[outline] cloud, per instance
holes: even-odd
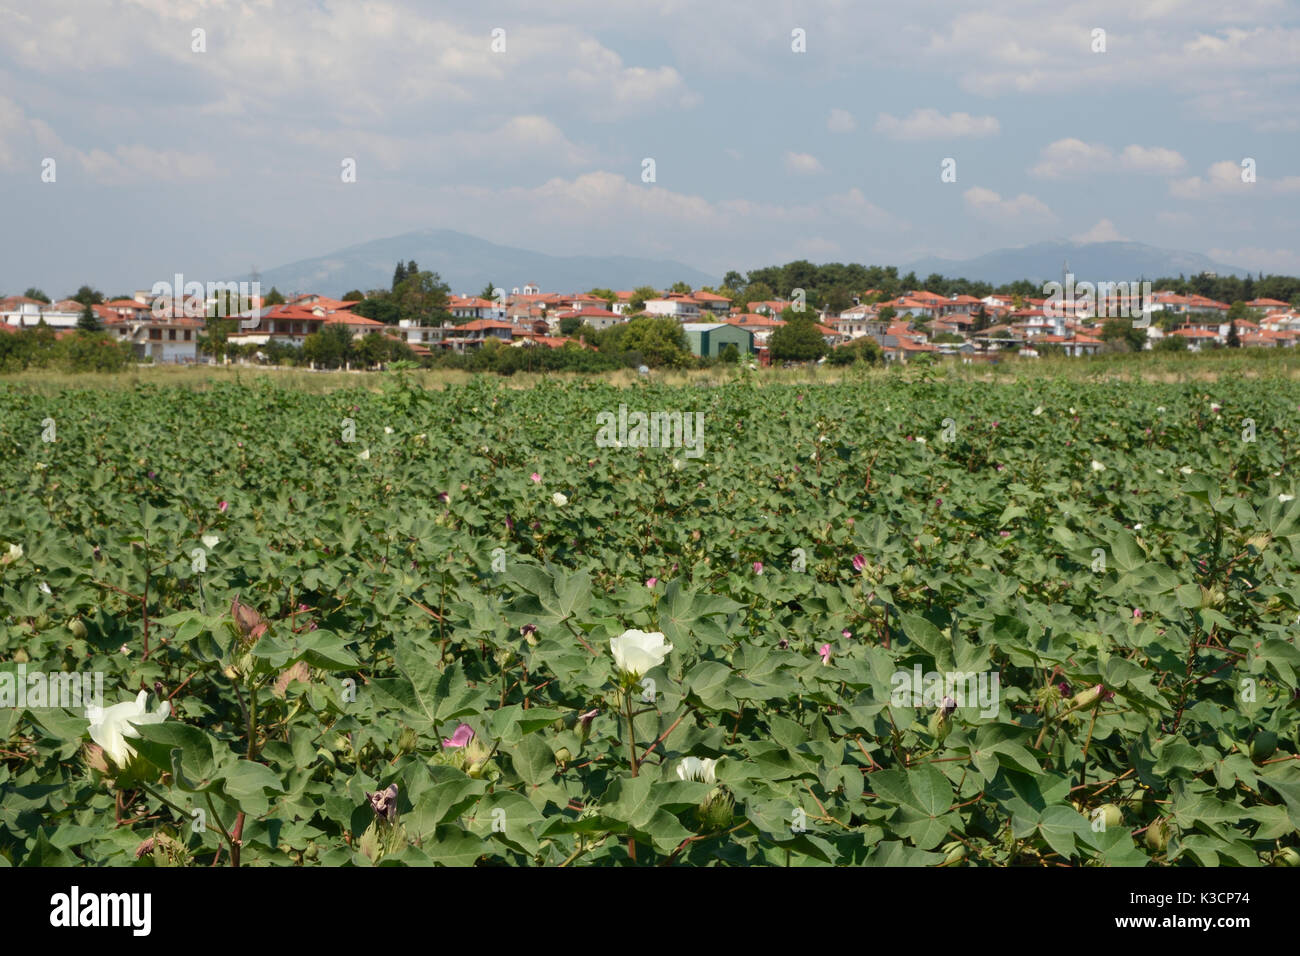
[[[1024,192],[1012,199],[1003,199],[998,193],[983,187],[972,187],[962,195],[969,211],[977,217],[1010,225],[1022,225],[1052,221],[1057,218],[1042,201]]]
[[[1146,172],[1162,174],[1169,174],[1181,170],[1187,163],[1178,151],[1162,147],[1145,147],[1134,144],[1125,147],[1119,158],[1119,163],[1122,168],[1138,172]]]
[[[787,170],[800,175],[809,175],[824,172],[822,165],[814,156],[806,153],[798,153],[787,151],[784,155],[784,162]]]
[[[828,130],[837,133],[846,133],[854,131],[856,127],[856,122],[852,114],[841,108],[832,108],[827,123]]]
[[[1242,178],[1243,168],[1240,163],[1232,160],[1224,160],[1213,164],[1209,167],[1206,177],[1195,176],[1173,181],[1170,185],[1170,194],[1178,198],[1187,199],[1205,199],[1229,195],[1246,196],[1251,194],[1259,184],[1243,182]]]
[[[1063,179],[1103,173],[1126,172],[1165,174],[1176,172],[1186,165],[1184,158],[1177,151],[1162,147],[1147,147],[1135,144],[1128,145],[1117,155],[1106,145],[1085,142],[1076,138],[1065,138],[1054,142],[1043,148],[1038,163],[1029,169],[1030,174],[1040,179]]]
[[[904,119],[899,119],[887,113],[880,113],[875,124],[876,131],[896,140],[924,140],[990,136],[1000,131],[999,121],[993,116],[975,116],[962,112],[955,112],[946,116],[933,108],[916,109]]]
[[[1088,230],[1072,237],[1075,242],[1084,243],[1090,243],[1114,241],[1124,241],[1128,238],[1121,235],[1110,219],[1103,218]]]

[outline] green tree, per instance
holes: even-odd
[[[24,297],[45,303],[50,304],[51,300],[42,290],[32,287],[26,290],[23,294]]]
[[[868,364],[880,364],[884,358],[883,351],[876,339],[870,336],[863,336],[848,343],[832,349],[827,359],[832,365],[842,366],[860,362]]]
[[[495,293],[496,287],[493,282],[489,281],[479,295],[480,298],[491,301],[495,301]]]
[[[365,294],[357,288],[346,293],[342,297],[342,301],[349,302],[360,302],[366,298]]]
[[[740,273],[734,270],[729,270],[723,278],[723,287],[731,292],[742,290],[745,283],[744,279]]]
[[[325,368],[338,368],[352,357],[352,334],[345,326],[338,324],[326,325],[319,331],[306,336],[303,347],[303,358]]]
[[[90,302],[85,302],[77,323],[77,328],[87,332],[96,332],[100,330],[100,325]]]
[[[779,361],[813,361],[826,354],[827,348],[823,334],[811,319],[797,315],[772,332],[768,341],[770,353],[773,359]]]
[[[263,298],[262,305],[267,306],[283,305],[286,301],[283,295],[273,286],[269,293]]]
[[[1186,337],[1177,335],[1166,335],[1154,343],[1153,347],[1153,351],[1167,352],[1185,352],[1188,348],[1188,342]]]
[[[692,358],[684,331],[677,319],[643,316],[631,320],[622,328],[621,343],[622,351],[638,353],[647,365],[654,367],[666,366],[673,367],[682,367],[691,363]]]
[[[83,305],[92,304],[96,305],[104,303],[104,297],[101,293],[87,285],[82,285],[75,294],[69,297],[71,300],[79,302]]]
[[[729,364],[736,364],[739,360],[740,354],[738,348],[735,343],[727,343],[718,354],[718,358],[719,362]]]
[[[675,293],[688,294],[693,290],[690,285],[683,281],[677,281],[671,287],[671,291]]]
[[[659,291],[649,286],[641,286],[633,290],[633,294],[629,304],[629,311],[632,313],[638,313],[643,311],[646,300],[659,297]]]
[[[1240,348],[1242,344],[1237,328],[1236,320],[1234,319],[1230,322],[1230,326],[1226,342],[1227,347],[1232,348]]]
[[[588,294],[597,297],[603,301],[606,309],[610,309],[618,297],[613,290],[606,288],[598,288],[600,287],[589,290]]]
[[[401,319],[409,319],[421,324],[429,324],[434,322],[435,318],[446,313],[450,288],[437,273],[424,271],[412,273],[408,270],[407,278],[399,285],[393,296]]]
[[[1121,343],[1131,351],[1142,351],[1147,339],[1146,330],[1135,326],[1131,319],[1123,318],[1112,318],[1104,323],[1100,337],[1104,342]]]
[[[584,324],[583,320],[579,317],[575,316],[571,316],[560,319],[560,333],[564,336],[573,336]]]

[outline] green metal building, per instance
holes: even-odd
[[[682,327],[692,353],[698,356],[715,357],[729,344],[734,344],[741,355],[751,354],[754,350],[753,345],[753,333],[749,330],[725,323],[684,323]]]

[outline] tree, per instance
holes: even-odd
[[[735,343],[727,343],[718,354],[719,363],[734,364],[739,361],[739,350]]]
[[[79,302],[83,305],[92,304],[102,304],[104,300],[103,294],[86,285],[82,285],[75,294],[69,297],[71,300]]]
[[[584,322],[579,316],[571,316],[560,319],[560,333],[564,336],[572,336],[583,326]]]
[[[671,291],[675,293],[689,294],[692,290],[690,285],[683,281],[677,281],[671,287]]]
[[[827,292],[822,304],[828,313],[837,315],[852,306],[852,298],[848,289],[843,286],[835,286]]]
[[[1251,311],[1246,305],[1244,301],[1239,300],[1232,302],[1225,316],[1231,321],[1247,319],[1251,319]]]
[[[262,305],[267,306],[281,305],[285,303],[285,297],[273,286],[269,293],[263,298]]]
[[[352,354],[352,334],[346,327],[340,324],[325,325],[320,331],[306,336],[303,347],[303,358],[324,367],[337,367],[348,361]]]
[[[897,311],[893,305],[886,305],[879,309],[877,313],[878,320],[883,322],[890,323],[897,317]]]
[[[860,362],[871,364],[878,364],[884,360],[883,351],[876,339],[870,336],[865,336],[831,350],[828,360],[832,365],[842,366]]]
[[[28,288],[23,295],[26,298],[33,299],[48,304],[52,301],[42,290],[35,288]]]
[[[480,298],[491,301],[495,301],[496,295],[495,297],[496,288],[493,282],[489,281],[479,295]]]
[[[405,264],[400,261],[396,265],[391,284],[391,291],[396,292],[397,288],[404,282],[407,277],[407,272]]]
[[[677,319],[642,316],[631,320],[623,326],[620,344],[623,352],[638,352],[646,364],[655,367],[663,366],[680,367],[690,363],[691,356],[684,331]]]
[[[730,269],[723,278],[723,286],[730,291],[737,291],[743,288],[744,284],[744,279],[739,272]]]
[[[1123,343],[1130,351],[1140,351],[1144,348],[1147,338],[1146,330],[1135,326],[1131,319],[1113,318],[1104,323],[1101,333],[1101,339],[1106,342]]]
[[[1188,342],[1186,337],[1178,335],[1166,335],[1154,343],[1153,347],[1153,351],[1167,352],[1185,352],[1188,348]]]
[[[344,294],[341,301],[350,302],[360,302],[366,298],[365,294],[360,290],[354,289]]]
[[[100,325],[90,302],[85,302],[77,323],[77,329],[89,332],[95,332],[99,331]]]
[[[774,360],[783,361],[813,361],[826,354],[827,348],[822,332],[810,318],[796,316],[772,332],[768,341],[770,353]]]
[[[1230,326],[1226,342],[1227,347],[1232,348],[1240,348],[1242,345],[1239,333],[1237,329],[1236,320],[1234,319],[1230,322]]]
[[[421,324],[431,324],[437,315],[446,312],[450,288],[436,272],[417,272],[413,273],[408,270],[407,277],[394,292],[393,297],[399,311],[401,319],[408,319]]]
[[[648,286],[642,286],[635,289],[629,303],[629,311],[633,313],[638,313],[644,310],[645,301],[649,299],[657,298],[660,293],[652,287]]]
[[[607,310],[611,308],[614,303],[617,299],[617,295],[612,289],[598,287],[590,289],[587,294],[601,299],[604,303]]]

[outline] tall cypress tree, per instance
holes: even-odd
[[[404,281],[407,276],[407,270],[405,264],[399,261],[395,269],[392,281],[392,291],[396,291],[399,285]]]
[[[99,324],[90,302],[85,302],[77,323],[77,328],[85,331],[92,332],[99,331]]]

